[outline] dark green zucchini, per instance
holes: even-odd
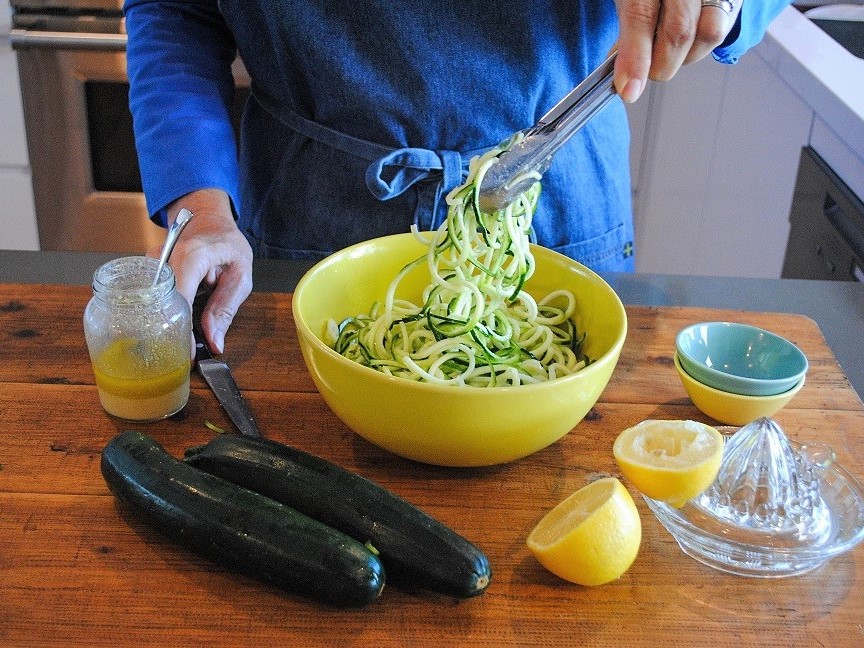
[[[465,598],[481,594],[489,584],[491,572],[487,558],[481,550],[467,540],[395,494],[367,479],[321,458],[273,441],[221,433],[206,445],[186,451],[186,461],[194,466],[290,506],[307,515],[343,532],[361,542],[372,544],[387,571],[388,582],[402,588],[416,590],[423,589],[458,598]]]
[[[149,436],[128,430],[112,439],[103,450],[101,460],[102,474],[113,493],[168,538],[215,562],[300,595],[339,607],[359,607],[370,603],[378,597],[384,585],[384,571],[380,561],[368,548],[349,537],[280,503],[200,470],[171,456]]]

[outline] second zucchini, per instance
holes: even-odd
[[[466,598],[481,594],[490,583],[491,571],[486,555],[469,541],[395,494],[367,479],[344,469],[324,459],[274,441],[221,433],[204,446],[187,450],[186,461],[196,467],[285,504],[358,540],[370,544],[378,553],[390,582],[405,588],[427,590],[458,598]]]

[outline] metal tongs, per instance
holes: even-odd
[[[511,148],[500,155],[497,163],[489,168],[481,183],[480,192],[481,209],[488,212],[505,208],[520,194],[532,186],[550,166],[553,156],[562,145],[600,111],[616,94],[613,83],[614,64],[617,54],[616,50],[603,63],[581,82],[533,126],[517,133],[513,137],[523,136]]]

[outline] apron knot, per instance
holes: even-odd
[[[446,217],[446,195],[462,182],[467,173],[467,163],[458,151],[447,150],[435,151],[419,148],[401,148],[393,151],[377,159],[370,164],[366,172],[366,184],[372,194],[380,200],[388,200],[397,197],[413,186],[421,183],[418,187],[418,200],[414,217],[415,224],[422,230],[430,230],[436,228]]]

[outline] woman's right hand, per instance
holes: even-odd
[[[731,12],[710,6],[703,6],[700,0],[615,0],[619,16],[620,32],[617,44],[618,54],[615,68],[615,87],[622,99],[629,103],[635,102],[645,89],[647,79],[662,81],[671,79],[682,65],[690,64],[706,56],[724,41],[736,22],[743,0],[732,0],[729,4]]]
[[[190,193],[171,204],[168,209],[169,220],[173,221],[180,209],[185,207],[194,214],[176,244],[169,261],[177,280],[177,289],[192,305],[201,285],[208,289],[209,295],[201,316],[201,325],[208,344],[215,353],[223,352],[225,335],[240,307],[252,290],[252,250],[247,240],[236,226],[228,195],[221,190],[204,189]],[[157,257],[160,250],[155,249],[148,252]]]

